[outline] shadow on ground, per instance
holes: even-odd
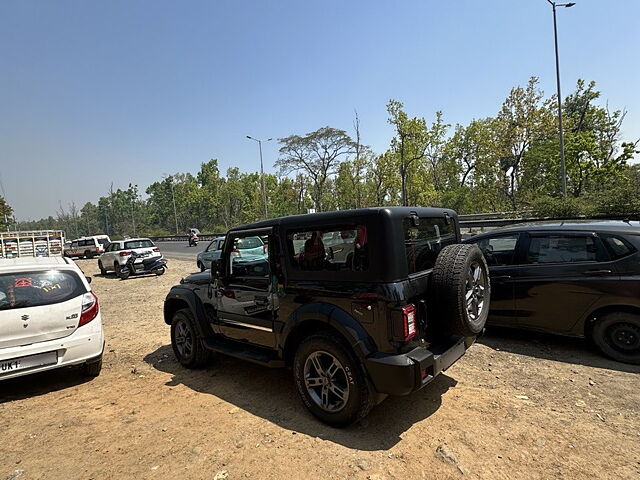
[[[217,356],[206,370],[189,370],[181,366],[175,359],[170,345],[165,345],[145,357],[144,361],[157,370],[173,375],[172,380],[166,383],[166,387],[182,384],[199,393],[213,395],[251,414],[265,419],[285,429],[328,440],[350,448],[369,451],[390,449],[401,440],[401,435],[414,424],[431,416],[441,406],[441,396],[458,382],[444,374],[438,376],[432,383],[421,390],[405,397],[390,397],[374,408],[368,417],[360,423],[345,429],[336,429],[320,423],[304,408],[295,388],[291,372],[284,369],[270,369],[221,355]]]
[[[513,329],[502,327],[489,327],[486,334],[478,339],[478,343],[483,344],[493,349],[537,358],[587,366],[633,373],[640,373],[640,366],[627,364],[611,360],[602,354],[585,339],[566,337],[544,333]]]
[[[17,400],[34,397],[80,385],[93,379],[84,376],[82,366],[70,366],[44,372],[28,375],[7,380],[0,381],[0,404]]]

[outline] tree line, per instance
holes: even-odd
[[[574,91],[564,99],[563,110],[568,197],[562,197],[555,95],[545,97],[535,76],[525,85],[512,88],[495,116],[471,120],[469,124],[451,126],[439,110],[429,119],[409,116],[400,100],[390,100],[387,106],[388,122],[394,129],[386,152],[376,153],[364,142],[356,112],[351,132],[327,126],[306,134],[295,134],[279,139],[279,157],[275,164],[277,173],[264,175],[268,218],[317,211],[393,205],[444,206],[465,213],[505,211],[525,211],[540,215],[615,214],[640,213],[640,167],[629,163],[638,152],[638,141],[623,141],[620,131],[627,111],[610,109],[602,103],[595,82],[577,81]],[[106,195],[79,208],[73,203],[59,207],[54,217],[19,224],[21,229],[64,229],[69,237],[100,233],[113,236],[154,235],[182,233],[193,226],[203,231],[223,231],[233,226],[265,218],[265,209],[260,174],[233,167],[221,174],[217,159],[210,159],[195,173],[178,173],[159,179],[146,188],[144,199],[136,185],[114,190],[112,186]]]

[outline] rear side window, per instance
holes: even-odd
[[[0,274],[0,310],[6,310],[46,305],[63,302],[82,295],[87,291],[82,282],[76,274],[69,271],[52,270],[48,271],[27,272]]]
[[[146,248],[153,247],[155,246],[151,240],[136,240],[134,241],[126,241],[124,244],[124,248],[127,249]]]
[[[633,253],[637,250],[628,242],[622,238],[617,236],[609,235],[601,235],[601,239],[602,238],[610,255],[612,260],[615,260],[624,257]]]
[[[578,236],[550,235],[548,236],[537,236],[531,237],[529,249],[527,253],[527,263],[535,264],[554,263],[583,262],[592,261],[597,261],[597,248],[594,237],[590,236]]]
[[[239,238],[235,240],[235,248],[242,250],[258,248],[263,246],[262,240],[258,237],[254,236],[254,237]]]
[[[403,228],[405,243],[406,256],[409,274],[415,273],[431,269],[434,267],[436,259],[441,250],[445,247],[456,243],[456,236],[453,222],[445,223],[444,218],[430,218],[420,217],[417,225],[415,225],[414,218],[408,217],[403,220]]]
[[[111,242],[105,238],[99,238],[98,241],[100,244],[104,246],[109,244]]]
[[[313,230],[296,230],[288,232],[287,239],[290,261],[293,267],[305,271],[365,271],[369,269],[370,257],[367,225],[346,225],[320,228]]]

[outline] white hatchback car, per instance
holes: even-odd
[[[135,238],[133,239],[119,240],[111,242],[106,248],[104,253],[99,257],[98,266],[102,275],[104,275],[110,270],[118,274],[121,267],[125,265],[130,256],[132,251],[142,256],[136,261],[142,263],[144,259],[163,256],[150,238]]]
[[[104,336],[98,300],[92,291],[85,276],[72,260],[61,257],[50,257],[0,259],[0,380],[71,365],[83,364],[85,375],[98,376],[101,370],[104,345]]]

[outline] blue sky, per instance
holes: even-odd
[[[234,165],[246,170],[259,169],[258,146],[244,137],[278,138],[328,125],[351,131],[354,108],[360,115],[362,139],[380,153],[387,148],[392,133],[384,106],[391,97],[403,101],[409,113],[432,119],[435,110],[443,110],[446,121],[453,124],[495,114],[511,87],[525,84],[530,75],[537,75],[546,94],[556,92],[551,8],[545,0],[372,1],[107,1],[0,1],[0,171],[8,200],[21,220],[54,215],[59,201],[74,201],[78,207],[105,194],[113,181],[115,189],[136,182],[143,190],[164,173],[197,171],[201,162],[218,157],[222,171]],[[578,0],[576,7],[558,11],[563,96],[571,91],[577,78],[594,79],[612,109],[627,108],[628,113],[623,132],[626,139],[640,139],[640,63],[637,56],[640,49],[640,0]],[[264,145],[265,169],[271,172],[278,153],[276,141]]]

